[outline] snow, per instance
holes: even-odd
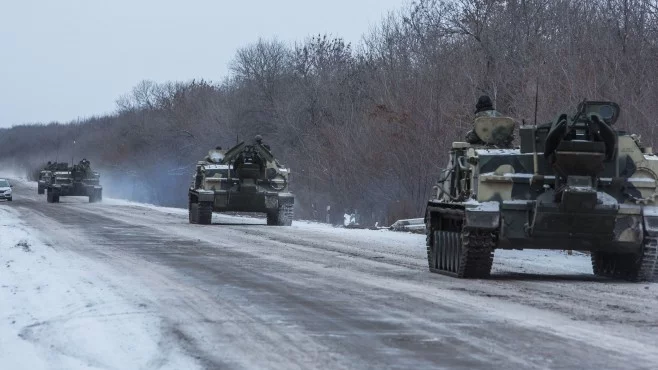
[[[479,155],[487,155],[508,156],[513,156],[521,154],[519,149],[478,149],[474,151]]]
[[[166,353],[162,353],[161,332],[162,323],[158,317],[150,312],[147,306],[128,299],[114,292],[110,276],[122,276],[94,262],[83,258],[75,254],[57,250],[44,242],[44,237],[20,221],[18,211],[6,205],[0,205],[0,360],[1,369],[130,369],[150,367],[160,363],[160,368],[179,369],[198,368],[195,362],[173,347]]]
[[[222,165],[214,164],[210,165],[206,164],[205,166],[204,164],[204,168],[208,170],[225,170],[230,169],[229,165]]]
[[[613,208],[617,209],[619,206],[619,202],[613,197],[607,193],[603,192],[597,192],[597,200],[598,204],[600,204],[606,207]]]
[[[570,255],[565,251],[543,250],[525,250],[521,251],[511,250],[496,250],[495,255],[495,262],[492,274],[516,272],[514,273],[523,273],[553,275],[558,274],[575,274],[592,275],[591,261],[590,256],[579,252],[576,252]]]
[[[467,210],[471,211],[492,212],[498,212],[500,207],[499,203],[494,201],[490,201],[488,202],[482,202],[474,206],[467,205]]]
[[[533,202],[532,200],[520,199],[512,199],[510,200],[505,200],[504,199],[503,204],[516,205],[529,205],[527,204]]]
[[[646,206],[644,207],[643,208],[643,212],[645,216],[649,216],[654,217],[658,216],[658,207],[654,206]]]
[[[645,183],[651,185],[655,185],[656,181],[656,180],[652,178],[634,177],[630,177],[628,180],[633,183]]]

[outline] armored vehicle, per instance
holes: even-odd
[[[651,148],[642,146],[638,136],[614,129],[620,114],[618,103],[602,101],[583,101],[573,116],[562,114],[553,122],[540,125],[525,125],[520,127],[520,149],[500,149],[497,145],[515,129],[514,121],[507,117],[483,117],[475,120],[475,130],[486,145],[474,146],[461,142],[453,143],[447,168],[442,173],[426,208],[427,253],[430,271],[462,278],[484,278],[490,275],[495,249],[548,249],[586,251],[591,253],[594,274],[634,281],[658,281],[658,208],[656,204],[658,171],[658,157],[652,153]]]
[[[38,194],[44,194],[46,189],[49,184],[52,177],[52,171],[44,169],[40,171],[38,181],[38,188],[37,190]]]
[[[64,169],[60,166],[53,172],[50,183],[46,186],[47,194],[47,200],[50,204],[59,202],[61,196],[87,196],[90,202],[100,202],[102,199],[102,187],[99,182],[100,174],[91,170],[90,162],[83,158],[77,165]]]
[[[189,191],[189,223],[210,224],[213,211],[218,212],[257,212],[267,214],[267,225],[290,226],[293,216],[294,196],[288,191],[290,171],[278,162],[260,136],[256,136],[252,144],[242,142],[227,150],[215,149],[210,151],[204,160],[198,162]]]
[[[52,180],[54,171],[68,171],[68,163],[48,162],[48,164],[40,171],[38,181],[38,194],[44,194],[46,189]]]

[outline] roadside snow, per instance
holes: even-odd
[[[43,242],[44,238],[21,221],[16,210],[6,205],[0,205],[0,369],[116,369],[161,368],[181,369],[199,368],[194,362],[175,348],[163,348],[161,320],[150,311],[147,306],[136,301],[131,301],[113,292],[113,284],[108,281],[108,275],[113,274],[96,263],[66,251],[59,251]]]

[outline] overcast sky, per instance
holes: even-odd
[[[0,128],[23,123],[56,121],[67,122],[76,118],[114,112],[116,99],[145,78],[159,82],[197,78],[219,81],[228,73],[228,65],[237,49],[255,41],[260,37],[269,38],[275,37],[284,42],[301,41],[312,34],[327,33],[341,37],[355,44],[389,11],[396,11],[406,4],[408,0],[241,0],[19,0],[0,0]]]

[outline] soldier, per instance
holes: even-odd
[[[266,149],[271,152],[271,150],[270,145],[266,144],[263,143],[263,139],[261,135],[256,135],[255,138],[256,143],[263,146]]]
[[[476,103],[476,107],[474,120],[480,117],[488,116],[491,117],[500,117],[502,116],[499,112],[494,109],[492,102],[489,96],[485,95],[481,95]],[[471,130],[466,133],[466,141],[471,144],[478,145],[485,145],[486,143],[481,140],[476,133],[474,129]],[[513,136],[510,136],[506,142],[506,146],[510,146],[514,138]]]
[[[216,146],[214,151],[212,151],[203,159],[207,162],[215,163],[219,163],[224,157],[221,146]]]

